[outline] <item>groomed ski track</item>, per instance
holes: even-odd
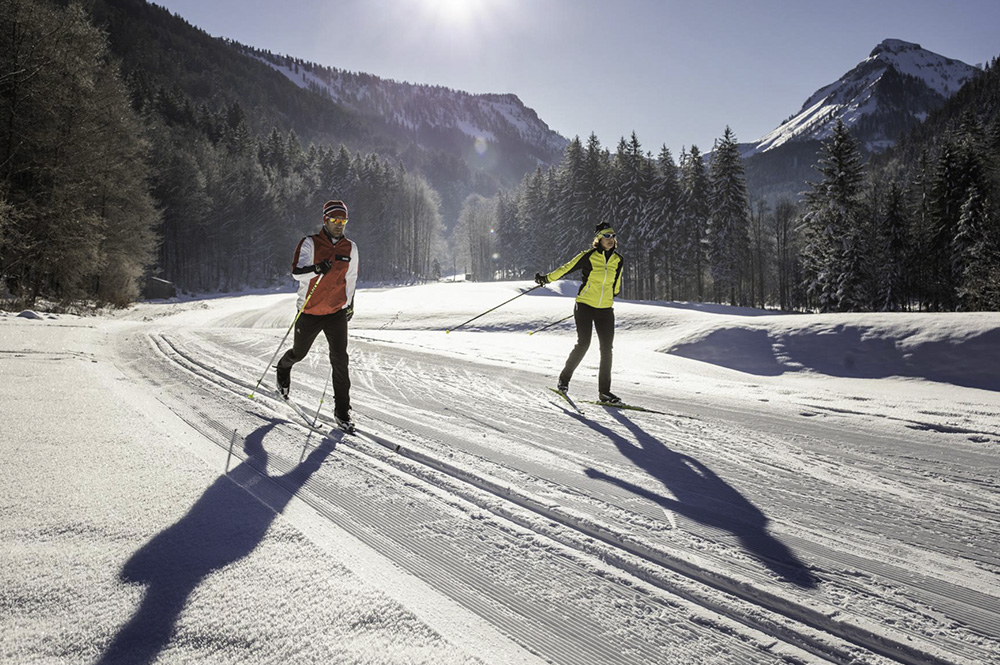
[[[943,577],[934,579],[907,571],[881,544],[830,528],[853,518],[857,531],[912,537],[925,534],[944,571],[948,565],[948,510],[965,511],[975,497],[960,491],[940,502],[941,521],[929,525],[905,500],[919,490],[900,477],[890,489],[900,504],[840,505],[844,497],[808,489],[819,475],[859,490],[876,476],[863,473],[847,478],[832,456],[821,449],[799,468],[752,454],[763,446],[787,446],[762,418],[757,429],[736,428],[713,413],[677,413],[676,405],[650,404],[669,415],[610,412],[592,405],[584,418],[544,396],[544,379],[480,365],[441,362],[441,358],[378,342],[352,341],[352,369],[359,434],[321,437],[299,426],[283,404],[262,394],[255,402],[246,398],[277,338],[271,331],[233,336],[222,329],[172,330],[123,336],[119,344],[122,362],[156,386],[161,399],[215,444],[228,449],[235,433],[234,462],[248,459],[241,442],[266,435],[267,465],[257,473],[279,484],[317,446],[330,448],[321,467],[296,494],[321,514],[487,620],[541,657],[556,663],[702,662],[987,663],[999,631],[995,589],[976,591]],[[319,402],[326,354],[319,350],[293,374],[293,393],[307,413]],[[942,616],[940,634],[907,628],[914,604]],[[784,514],[803,515],[798,524],[771,524],[763,490],[777,494]],[[752,480],[737,490],[713,469],[739,469]],[[799,432],[784,433],[786,439],[815,438],[825,430],[810,420]],[[864,436],[834,427],[839,432],[830,449]],[[995,555],[983,547],[981,562],[995,566]],[[797,480],[807,463],[819,469]],[[698,633],[712,628],[712,644]]]

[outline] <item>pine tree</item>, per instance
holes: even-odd
[[[551,260],[556,261],[565,253],[564,239],[565,233],[563,229],[558,226],[556,221],[559,213],[559,197],[560,193],[556,167],[545,170],[543,192],[543,222],[547,230],[547,243],[546,251]]]
[[[644,279],[640,272],[645,268],[649,247],[643,242],[645,218],[648,213],[647,206],[652,179],[651,165],[643,153],[637,135],[633,132],[629,141],[621,139],[612,166],[612,223],[618,235],[619,247],[628,247],[630,259],[626,264],[628,297],[648,297],[648,293],[643,292]]]
[[[664,297],[669,300],[675,299],[676,279],[677,233],[681,195],[681,189],[677,167],[669,149],[663,144],[657,160],[650,192],[649,211],[647,216],[644,238],[649,248],[651,260],[648,271],[655,280],[653,297]]]
[[[817,168],[823,177],[806,195],[806,245],[803,252],[803,265],[807,282],[806,289],[822,311],[853,311],[863,306],[864,298],[860,290],[863,280],[863,246],[860,225],[861,197],[864,174],[861,158],[856,142],[842,121],[838,121],[830,138],[822,144]]]
[[[159,219],[149,192],[142,129],[102,33],[92,26],[79,4],[62,9],[37,0],[20,0],[0,4],[0,200],[8,206],[0,247],[0,273],[27,307],[42,295],[67,303],[92,300],[123,306],[138,296],[142,276],[156,249],[154,227]]]
[[[956,290],[951,252],[961,209],[968,187],[968,183],[960,147],[949,140],[941,150],[934,172],[931,190],[929,234],[927,250],[930,267],[929,292],[929,307],[933,310],[947,310],[956,307]]]
[[[952,268],[955,278],[960,309],[968,311],[1000,308],[1000,243],[997,238],[996,223],[990,216],[991,205],[974,182],[970,187],[967,198],[961,209],[955,235],[952,242]]]
[[[749,280],[750,286],[749,303],[762,308],[772,301],[773,293],[769,292],[772,274],[768,267],[774,265],[773,256],[773,237],[771,233],[773,226],[773,214],[768,203],[765,199],[760,199],[757,203],[755,212],[751,209],[749,230],[750,240],[750,263]]]
[[[502,279],[520,279],[530,274],[529,267],[524,264],[523,259],[524,249],[522,244],[526,235],[518,223],[517,206],[513,196],[501,190],[495,198],[496,212],[496,245],[499,256],[499,264]]]
[[[972,194],[981,197],[991,190],[995,177],[990,177],[990,164],[995,163],[995,155],[990,148],[991,138],[977,119],[966,113],[962,119],[960,129],[947,138],[941,150],[933,176],[930,191],[930,237],[929,248],[932,253],[931,280],[931,308],[948,310],[954,309],[962,304],[958,291],[962,286],[965,258],[962,254],[965,248],[977,240],[973,238],[966,238],[960,243],[955,243],[963,212]],[[974,209],[983,204],[976,203]]]
[[[929,307],[931,302],[932,282],[931,272],[932,260],[930,250],[933,234],[931,208],[930,210],[932,173],[931,158],[925,149],[920,154],[916,161],[909,193],[910,202],[908,208],[913,218],[910,227],[911,247],[907,253],[905,271],[916,299],[921,307]]]
[[[642,299],[654,299],[657,271],[655,257],[656,245],[660,230],[660,205],[653,197],[653,190],[657,177],[657,165],[651,153],[646,153],[642,158],[640,164],[640,179],[643,189],[642,207],[637,227],[635,231],[633,246],[629,247],[630,263],[636,263],[636,269],[633,273],[637,286],[636,296]]]
[[[877,264],[877,290],[876,307],[882,311],[898,311],[904,307],[908,299],[906,265],[911,250],[909,231],[911,224],[906,214],[903,191],[894,180],[890,185],[884,213],[879,224],[879,236],[881,251],[881,256]]]
[[[710,211],[710,184],[702,156],[697,146],[693,145],[689,152],[682,152],[680,163],[682,189],[677,233],[679,274],[683,276],[684,283],[683,298],[704,301],[704,282],[706,258],[706,246],[705,239]]]
[[[608,182],[611,161],[609,153],[603,149],[596,135],[592,133],[589,138],[586,147],[583,179],[586,196],[586,215],[581,221],[580,232],[588,232],[593,230],[598,223],[607,220],[609,208]]]
[[[777,268],[778,302],[781,309],[786,310],[791,309],[796,303],[793,297],[794,284],[799,270],[797,221],[798,223],[798,210],[796,204],[787,198],[778,199],[771,217],[776,256]]]
[[[746,291],[747,272],[746,267],[750,259],[750,242],[749,235],[750,213],[743,166],[732,130],[727,126],[723,137],[712,153],[710,172],[711,194],[711,211],[709,221],[709,241],[711,269],[718,301],[726,297],[731,305],[747,304]]]
[[[556,251],[561,254],[571,251],[579,242],[580,234],[592,215],[590,210],[591,198],[586,175],[586,167],[584,150],[580,139],[577,137],[571,140],[564,153],[563,159],[557,170],[555,224],[554,242]]]
[[[519,190],[518,215],[522,231],[531,240],[522,247],[522,260],[526,266],[548,266],[553,264],[558,258],[548,256],[547,248],[552,244],[548,241],[551,230],[546,224],[546,204],[544,186],[544,174],[539,166],[534,172],[525,177]],[[529,268],[529,272],[537,271],[541,268]]]

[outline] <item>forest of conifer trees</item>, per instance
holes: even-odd
[[[159,275],[194,293],[272,285],[286,278],[297,239],[320,228],[322,202],[340,197],[365,214],[353,216],[349,234],[363,248],[365,280],[401,283],[431,277],[443,247],[439,196],[423,178],[377,155],[350,154],[344,146],[302,146],[294,132],[255,135],[238,103],[212,110],[166,88],[124,84],[105,37],[77,4],[62,9],[42,0],[14,0],[0,8],[0,272],[6,301],[13,307],[28,307],[41,298],[59,304],[128,305],[140,294],[145,274]]]
[[[681,153],[678,165],[665,147],[657,157],[643,152],[635,133],[611,154],[592,134],[585,147],[577,137],[570,143],[559,166],[529,174],[515,191],[498,193],[491,213],[471,216],[478,230],[463,229],[470,271],[479,279],[525,278],[537,271],[547,271],[589,244],[595,223],[608,220],[618,231],[620,251],[629,258],[623,295],[635,299],[701,301],[807,311],[1000,310],[1000,108],[976,102],[981,114],[965,113],[919,149],[919,159],[910,159],[911,143],[867,165],[847,127],[841,122],[820,149],[817,169],[822,179],[809,185],[803,201],[754,199],[747,189],[735,137],[728,127],[706,160],[695,145]],[[972,84],[994,99],[1000,99],[1000,78],[995,64]]]

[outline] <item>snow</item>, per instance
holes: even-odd
[[[496,133],[448,111],[452,106],[471,107],[477,109],[479,116],[486,118],[497,126],[506,126],[530,143],[534,142],[559,151],[565,144],[565,139],[549,130],[545,124],[513,94],[472,94],[440,87],[406,83],[378,79],[381,85],[392,87],[401,86],[410,90],[414,95],[435,98],[438,117],[429,122],[433,126],[453,127],[473,139],[497,142]],[[331,69],[332,83],[312,72],[305,66],[300,65],[297,72],[292,65],[282,64],[262,55],[251,55],[256,59],[266,64],[301,88],[309,88],[327,91],[333,100],[351,105],[364,99],[369,93],[365,85],[355,85],[353,91],[344,89],[352,86],[344,79],[341,70]],[[411,130],[427,118],[417,120],[397,111],[395,121]]]
[[[351,333],[352,399],[363,437],[320,437],[298,426],[295,414],[255,386],[294,317],[294,293],[284,291],[142,303],[125,312],[96,316],[0,314],[0,348],[3,470],[0,474],[0,663],[198,662],[535,663],[670,662],[986,663],[1000,648],[999,464],[1000,430],[1000,313],[806,315],[693,303],[617,302],[613,391],[660,414],[607,410],[584,401],[596,397],[597,337],[570,387],[586,416],[578,417],[547,391],[575,340],[572,320],[528,334],[571,313],[576,283],[567,279],[529,293],[463,327],[458,324],[532,287],[527,281],[487,284],[456,282],[359,290]],[[320,403],[328,370],[321,339],[293,374],[293,394],[309,413]]]
[[[866,61],[877,60],[890,64],[902,73],[922,79],[926,84],[945,98],[951,97],[975,74],[975,68],[965,64],[922,49],[919,44],[910,43],[900,40],[886,39],[876,48]]]
[[[946,99],[952,96],[978,72],[976,68],[923,49],[919,45],[896,39],[886,39],[875,48],[869,56],[836,82],[822,88],[811,96],[795,116],[761,138],[744,151],[743,156],[748,157],[795,140],[809,139],[823,141],[831,135],[837,119],[841,119],[850,127],[864,117],[879,112],[878,102],[873,93],[874,87],[889,68],[921,80],[926,86]],[[892,141],[868,143],[868,149],[883,148]],[[915,117],[923,120],[925,113],[916,113]]]

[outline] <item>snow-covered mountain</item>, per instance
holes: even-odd
[[[939,107],[981,70],[968,64],[933,53],[916,44],[896,39],[886,39],[876,47],[869,56],[837,81],[818,90],[803,105],[801,110],[755,143],[749,145],[742,155],[749,157],[795,141],[822,140],[829,136],[837,121],[842,119],[852,130],[865,150],[880,151],[892,145],[901,133],[924,120],[930,112]]]
[[[262,60],[301,87],[319,92],[362,116],[379,119],[430,147],[438,147],[441,142],[466,141],[472,150],[482,156],[492,148],[515,144],[524,149],[540,163],[557,163],[568,140],[554,131],[514,94],[473,94],[443,87],[399,82],[365,73],[357,73],[307,62],[295,58],[254,51],[252,55]]]

